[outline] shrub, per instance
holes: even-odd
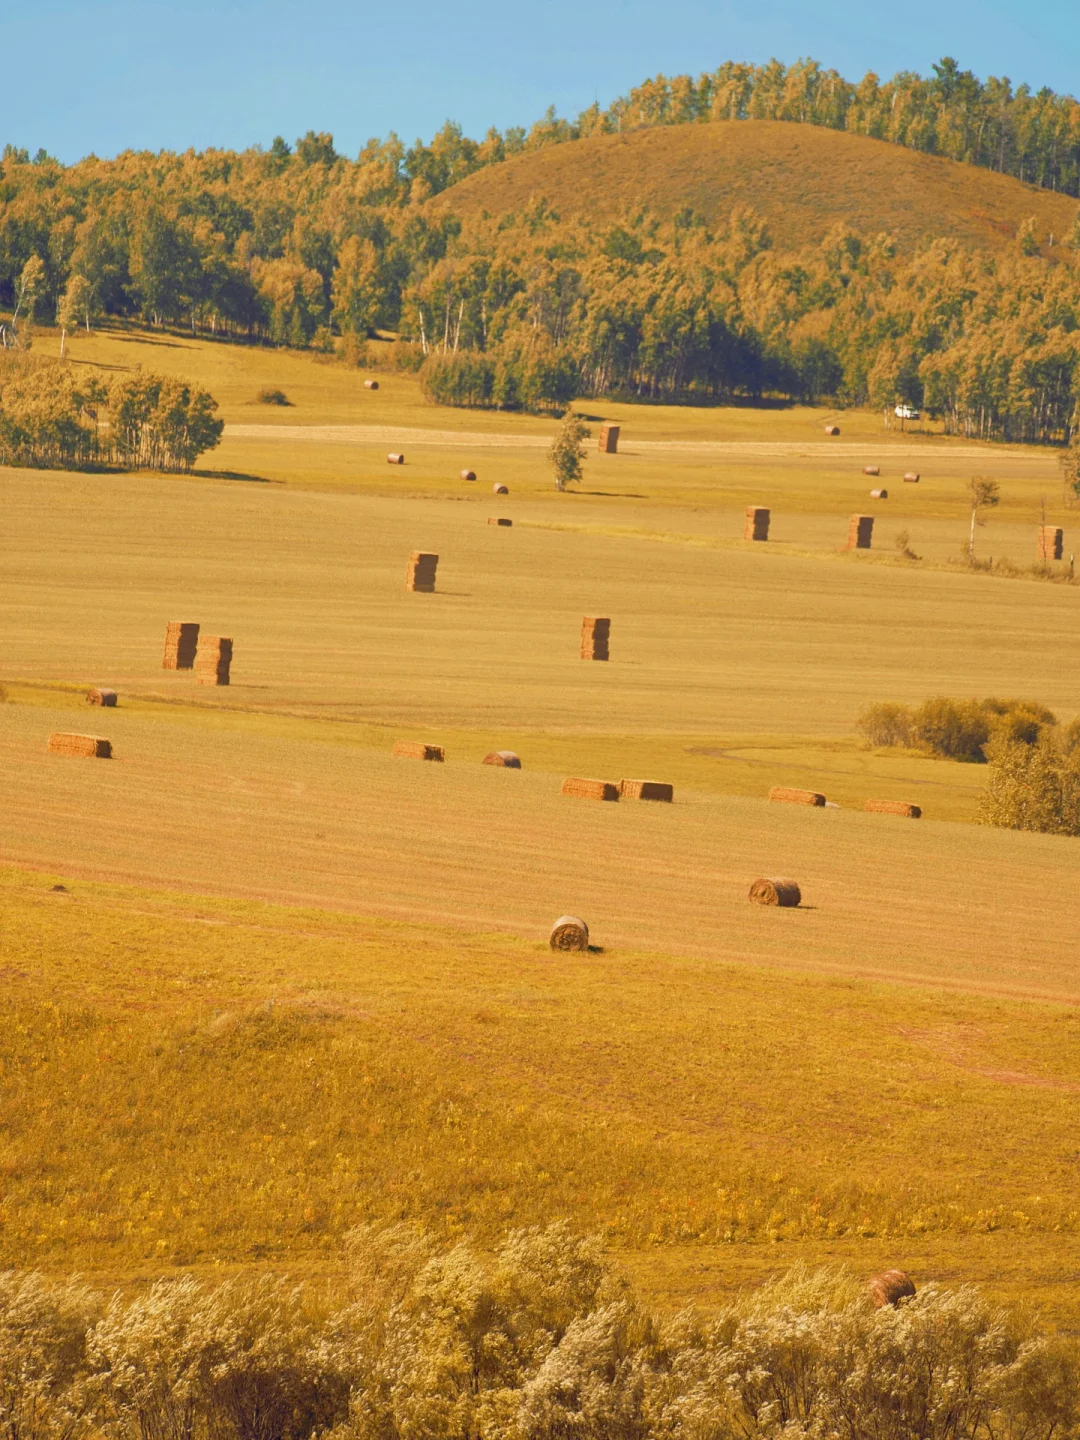
[[[941,756],[963,761],[978,762],[985,759],[983,748],[990,736],[990,722],[979,702],[950,700],[946,697],[934,697],[923,702],[912,714],[912,736],[917,744]]]
[[[993,740],[1017,741],[1030,745],[1036,744],[1046,729],[1056,726],[1057,720],[1053,713],[1046,707],[1037,702],[1024,700],[1002,700],[991,698],[983,701],[982,706],[988,717]]]
[[[979,817],[981,822],[996,827],[1080,837],[1080,752],[1066,750],[1055,742],[1053,736],[1043,733],[1034,744],[1004,736],[995,740],[989,751],[990,775],[986,788],[980,798]]]
[[[482,408],[492,406],[495,375],[494,363],[486,356],[475,352],[431,353],[419,373],[422,392],[429,402],[452,406]]]
[[[283,390],[276,388],[264,388],[258,392],[257,399],[260,404],[286,407],[292,405]]]
[[[872,746],[907,746],[911,739],[911,708],[896,703],[882,702],[870,706],[858,719],[857,728]]]

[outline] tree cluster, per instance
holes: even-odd
[[[643,396],[681,403],[764,396],[926,408],[965,436],[1065,443],[1073,437],[1080,398],[1080,227],[1045,259],[1029,234],[997,258],[940,238],[902,256],[888,235],[862,236],[838,226],[820,243],[780,252],[759,216],[739,210],[710,225],[690,210],[671,216],[630,213],[619,223],[565,219],[537,202],[512,215],[461,219],[422,203],[435,191],[517,149],[547,145],[582,131],[550,116],[531,130],[471,143],[451,124],[425,146],[371,141],[355,161],[339,156],[326,134],[244,152],[126,153],[109,162],[90,157],[70,167],[8,150],[0,168],[0,299],[12,317],[0,326],[0,344],[23,346],[32,319],[56,321],[67,333],[105,313],[277,344],[359,353],[367,336],[386,329],[405,337],[401,355],[426,364],[425,387],[432,398],[458,404],[560,408],[572,394]],[[845,85],[808,64],[794,69],[727,66],[698,82],[654,81],[612,109],[617,122],[659,124],[733,113],[773,113],[815,124]],[[971,85],[943,63],[934,81],[904,76],[873,92],[890,116],[904,113],[909,91],[949,114]],[[838,124],[857,112],[840,106]]]
[[[130,470],[190,471],[199,455],[218,444],[224,423],[215,416],[216,403],[206,390],[179,380],[147,374],[99,376],[74,372],[69,366],[10,351],[0,364],[0,463],[39,468],[79,469],[97,465],[114,465]]]
[[[559,1226],[512,1233],[489,1259],[462,1244],[440,1249],[414,1229],[400,1225],[354,1234],[349,1246],[349,1291],[335,1307],[318,1306],[302,1289],[271,1277],[204,1287],[189,1277],[159,1282],[129,1297],[118,1294],[106,1305],[82,1285],[11,1273],[0,1278],[0,1423],[14,1440],[137,1440],[302,1440],[327,1432],[339,1440],[681,1440],[823,1440],[837,1436],[861,1440],[1066,1440],[1077,1433],[1077,1372],[1073,1353],[969,1288],[950,1291],[930,1287],[897,1305],[875,1310],[866,1292],[841,1273],[796,1271],[705,1321],[687,1313],[664,1323],[649,1315],[604,1263],[600,1249]]]
[[[958,700],[938,695],[912,707],[886,701],[869,706],[858,719],[857,728],[872,746],[918,748],[926,753],[964,762],[985,763],[992,745],[1020,743],[1032,747],[1058,726],[1055,715],[1039,702],[1019,699]],[[1080,721],[1062,730],[1063,743],[1067,749],[1080,751]]]

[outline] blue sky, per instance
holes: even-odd
[[[331,130],[339,150],[353,155],[368,138],[395,130],[407,142],[430,135],[450,116],[471,134],[533,121],[551,104],[571,116],[595,100],[606,103],[652,73],[698,73],[728,59],[793,61],[807,54],[855,79],[871,68],[886,77],[901,68],[926,72],[934,60],[951,53],[968,69],[1074,93],[1080,89],[1080,2],[1071,0],[895,0],[893,4],[839,0],[817,3],[728,0],[543,0],[514,4],[483,0],[353,0],[9,0],[0,0],[0,52],[5,59],[0,141],[48,151],[69,162],[91,151],[105,157],[125,148],[239,147],[314,130]]]

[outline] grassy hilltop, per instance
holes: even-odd
[[[1063,241],[1079,212],[1077,200],[1005,176],[860,135],[779,120],[717,121],[707,124],[671,126],[592,136],[514,157],[469,176],[436,197],[431,206],[468,218],[517,211],[540,198],[562,215],[604,224],[643,210],[660,219],[688,208],[715,226],[736,206],[750,207],[766,221],[777,247],[787,251],[820,242],[836,224],[868,237],[887,232],[904,251],[940,236],[979,250],[1003,251],[1031,217],[1048,255],[1047,236]]]
[[[5,1126],[2,1261],[134,1282],[178,1266],[329,1274],[340,1233],[359,1220],[403,1215],[486,1243],[508,1224],[560,1215],[600,1230],[659,1303],[704,1302],[802,1259],[909,1265],[918,1278],[984,1279],[1002,1295],[1036,1297],[1064,1330],[1079,1324],[1067,1276],[1076,1243],[1075,1183],[1077,841],[976,827],[984,768],[861,747],[852,726],[871,700],[1003,694],[1041,699],[1069,721],[1077,711],[1076,588],[970,572],[953,563],[967,531],[965,479],[977,470],[999,478],[1005,501],[979,536],[980,551],[1030,564],[1043,503],[1074,545],[1052,454],[882,430],[879,414],[841,412],[838,440],[822,432],[837,412],[580,405],[624,425],[619,455],[588,454],[580,494],[556,495],[545,460],[554,420],[426,407],[412,378],[387,374],[368,392],[361,372],[291,353],[116,329],[73,340],[75,366],[134,365],[198,378],[221,399],[226,436],[190,477],[5,471],[1,752]],[[236,641],[232,685],[218,690],[159,668],[164,623],[189,618]],[[559,796],[565,774],[672,780],[675,805],[593,805]],[[788,872],[803,883],[806,909],[764,912],[744,900],[753,877]],[[546,929],[566,909],[587,917],[598,952],[553,959]],[[45,755],[56,729],[107,734],[116,753],[109,763]],[[613,616],[611,662],[576,658],[584,613]],[[817,812],[765,802],[773,783],[820,787],[842,807]],[[415,547],[440,553],[437,593],[405,594],[404,565]],[[870,795],[918,800],[927,817],[917,824],[861,812]],[[444,767],[392,759],[397,737],[445,743]],[[878,516],[869,555],[840,551],[853,510]],[[769,504],[775,528],[767,546],[741,540],[745,504]],[[511,747],[523,757],[519,774],[480,765],[486,751]],[[116,711],[87,710],[86,686],[115,686]],[[906,528],[922,562],[898,560],[893,538]],[[285,389],[291,408],[256,403],[268,385]]]

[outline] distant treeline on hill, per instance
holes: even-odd
[[[427,146],[371,141],[354,162],[336,154],[331,136],[309,133],[292,148],[279,138],[269,150],[123,154],[111,162],[89,158],[69,167],[7,148],[0,169],[0,298],[13,318],[1,328],[4,346],[26,347],[33,318],[89,328],[102,313],[279,344],[334,349],[365,364],[365,339],[378,329],[400,333],[397,361],[419,368],[431,398],[464,405],[559,407],[571,396],[619,394],[684,401],[773,396],[931,408],[957,433],[1015,440],[1070,441],[1080,402],[1080,225],[1044,259],[1034,221],[1022,227],[1010,253],[994,258],[940,238],[903,257],[887,235],[865,236],[839,225],[820,243],[781,253],[760,216],[736,210],[714,225],[692,212],[625,215],[620,223],[563,217],[535,201],[517,214],[465,219],[423,203],[437,190],[508,154],[611,128],[749,115],[845,126],[975,159],[993,137],[995,164],[1063,186],[1077,184],[1080,108],[1071,100],[980,82],[943,60],[931,81],[903,75],[883,87],[871,76],[856,88],[809,62],[792,68],[726,66],[698,81],[656,79],[605,111],[589,111],[573,126],[550,115],[531,129],[471,142],[449,124]]]

